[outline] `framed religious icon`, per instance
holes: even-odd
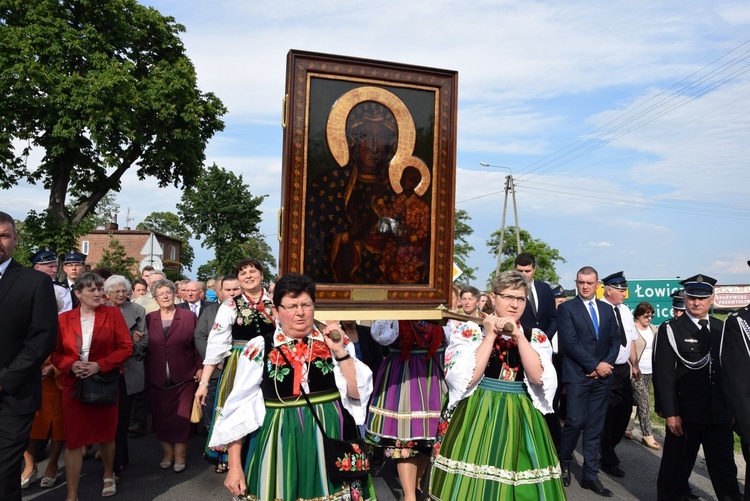
[[[307,274],[317,282],[317,305],[344,309],[391,310],[395,308],[433,308],[449,302],[451,291],[456,154],[457,72],[292,50],[288,56],[284,125],[280,273],[294,272]]]

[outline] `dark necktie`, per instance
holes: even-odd
[[[529,292],[527,298],[532,313],[535,318],[537,317],[537,309],[534,298],[533,290],[533,286],[532,284],[529,288]]]
[[[701,331],[703,334],[710,335],[710,331],[708,328],[708,319],[702,319],[698,320],[698,322],[701,327]]]
[[[68,285],[68,288],[70,292],[72,307],[73,309],[77,308],[79,304],[79,300],[75,294],[73,287],[69,284],[66,279],[65,283]]]
[[[620,332],[621,344],[624,348],[627,344],[627,339],[623,324],[621,315],[618,308],[614,307],[614,311],[619,328]]]

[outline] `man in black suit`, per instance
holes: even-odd
[[[737,431],[740,436],[743,455],[746,463],[750,463],[750,320],[750,304],[729,315],[724,323],[720,347],[720,360],[725,392],[734,416]],[[750,468],[746,467],[744,500],[750,501]]]
[[[697,454],[698,449],[702,444],[710,477],[717,498],[721,500],[740,500],[740,494],[736,477],[737,471],[733,454],[733,418],[724,394],[722,373],[719,369],[719,355],[723,322],[708,315],[713,301],[715,279],[704,275],[697,275],[680,282],[684,286],[685,314],[661,324],[657,336],[654,354],[653,374],[654,392],[658,396],[662,416],[666,419],[667,429],[657,482],[657,500],[674,501],[688,498],[687,481],[692,469],[691,461]]]
[[[201,300],[201,297],[203,290],[200,284],[196,281],[188,281],[182,289],[182,296],[183,302],[176,304],[178,308],[186,309],[191,311],[198,317],[200,317],[202,310],[213,303],[207,301]]]
[[[557,310],[554,296],[551,288],[548,284],[533,280],[536,269],[536,259],[531,253],[523,252],[518,255],[515,260],[515,270],[521,273],[529,285],[526,304],[527,304],[520,319],[522,325],[538,328],[544,332],[552,342],[555,337],[557,330]],[[560,451],[561,432],[560,419],[556,411],[544,416],[554,444],[557,451]],[[555,354],[552,361],[559,366],[559,356]]]
[[[0,492],[3,500],[21,501],[21,459],[28,444],[34,413],[41,407],[41,365],[55,347],[57,336],[57,302],[50,277],[41,272],[23,267],[11,258],[19,241],[13,217],[0,211],[0,317],[2,324],[0,331],[0,430]]]
[[[598,478],[600,441],[612,379],[612,371],[619,349],[620,337],[612,308],[595,299],[598,282],[598,273],[594,268],[586,266],[578,271],[576,281],[578,296],[558,306],[558,323],[559,347],[563,362],[563,382],[566,386],[567,398],[566,420],[563,428],[559,455],[564,486],[571,484],[570,464],[581,430],[583,434],[582,448],[584,460],[581,487],[610,498],[614,493],[604,487]]]
[[[532,254],[524,252],[518,255],[515,260],[515,270],[521,272],[529,286],[529,291],[527,303],[527,308],[525,308],[520,320],[523,325],[537,328],[541,330],[551,339],[554,337],[557,331],[557,314],[555,300],[550,286],[543,282],[536,281],[533,279],[536,269],[536,260]]]
[[[83,271],[84,273],[86,255],[83,254],[75,250],[72,250],[63,256],[63,270],[66,275],[66,280],[62,283],[69,289],[71,297],[73,310],[79,306],[79,301],[76,295],[72,293],[76,279]]]

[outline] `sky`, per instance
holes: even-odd
[[[623,269],[627,278],[686,278],[699,273],[717,278],[720,284],[750,284],[750,173],[750,2],[742,1],[481,1],[421,0],[380,2],[316,0],[301,2],[254,0],[143,0],[186,27],[182,40],[197,71],[201,90],[214,92],[228,108],[226,127],[209,142],[205,160],[243,175],[254,196],[265,195],[261,232],[275,251],[278,247],[276,232],[280,202],[282,141],[281,114],[287,51],[297,49],[453,70],[459,72],[456,207],[468,211],[472,228],[470,266],[478,268],[476,285],[482,289],[497,260],[485,243],[501,225],[505,175],[514,175],[519,226],[558,250],[567,262],[555,265],[563,286],[572,290],[576,272],[583,265],[595,266],[601,277]],[[125,226],[129,208],[132,228],[153,211],[175,211],[181,193],[175,188],[160,189],[129,172],[117,197],[120,227]],[[0,194],[16,218],[26,217],[18,210],[45,209],[48,195],[41,187],[23,185]],[[192,272],[214,256],[194,241],[196,260]],[[508,224],[514,224],[509,204]]]

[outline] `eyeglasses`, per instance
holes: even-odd
[[[314,307],[314,303],[310,302],[304,303],[297,303],[286,305],[278,305],[282,308],[287,311],[297,311],[301,307],[303,311],[311,311]]]
[[[527,298],[523,296],[517,296],[505,294],[501,294],[497,293],[496,296],[501,298],[510,302],[517,301],[520,303],[524,303],[525,302]]]
[[[155,297],[162,298],[170,297],[174,295],[174,293],[170,291],[168,292],[164,292],[156,294]]]

